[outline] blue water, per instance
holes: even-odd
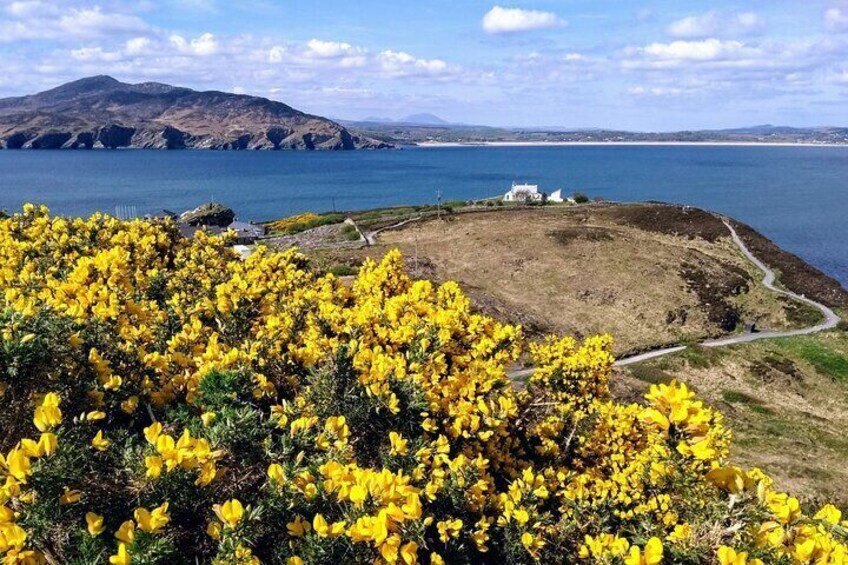
[[[135,206],[140,215],[165,208],[179,212],[213,198],[235,209],[241,220],[265,220],[305,211],[352,210],[388,205],[433,203],[440,189],[444,199],[476,199],[505,192],[513,180],[537,183],[548,193],[558,187],[621,201],[658,200],[689,204],[725,213],[750,224],[784,247],[848,285],[848,148],[820,147],[571,146],[567,147],[470,147],[371,152],[322,153],[290,152],[116,151],[70,152],[0,151],[0,208],[14,210],[27,201],[46,203],[56,213],[86,215],[97,210],[113,212],[116,205]]]

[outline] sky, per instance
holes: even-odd
[[[396,118],[427,111],[450,121],[498,126],[611,128],[650,131],[736,127],[763,124],[805,126],[848,125],[848,0],[753,0],[749,1],[615,0],[415,0],[61,0],[0,0],[0,97],[30,94],[85,76],[105,73],[125,82],[156,81],[199,89],[251,94],[279,100],[305,111],[339,119]]]

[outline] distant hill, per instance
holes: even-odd
[[[554,142],[585,143],[673,143],[678,142],[701,143],[763,143],[848,144],[848,127],[798,127],[763,125],[728,129],[660,132],[646,132],[589,128],[543,127],[494,127],[454,123],[444,124],[425,123],[363,121],[359,122],[341,122],[365,135],[401,144],[410,144],[438,142],[471,144],[500,142],[539,143]]]
[[[427,125],[431,125],[444,126],[451,125],[449,122],[431,113],[419,113],[404,117],[398,121],[406,124]]]
[[[444,128],[467,127],[463,124],[449,122],[436,115],[429,113],[415,113],[398,119],[376,116],[370,116],[360,120],[337,120],[341,123],[354,127],[366,127],[370,126],[385,127],[446,127]]]
[[[335,121],[301,112],[283,103],[259,97],[214,91],[200,91],[158,83],[127,84],[108,76],[96,76],[75,81],[44,92],[28,96],[0,99],[0,148],[16,149],[101,148],[129,147],[167,149],[275,149],[342,150],[391,147],[388,143],[357,135]]]

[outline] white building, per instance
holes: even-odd
[[[511,190],[505,194],[504,201],[509,202],[531,202],[535,201],[542,202],[545,198],[545,194],[538,189],[538,185],[524,184],[517,184],[513,182]]]
[[[563,197],[562,193],[562,189],[558,189],[549,195],[547,201],[555,203],[560,203],[567,202],[572,204],[576,202],[572,196]]]

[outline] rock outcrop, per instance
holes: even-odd
[[[247,150],[265,149],[342,150],[391,148],[387,143],[354,134],[343,126],[325,118],[304,113],[282,103],[264,98],[213,91],[202,92],[158,83],[125,84],[105,75],[78,80],[35,95],[0,99],[0,149],[66,149],[125,148]]]

